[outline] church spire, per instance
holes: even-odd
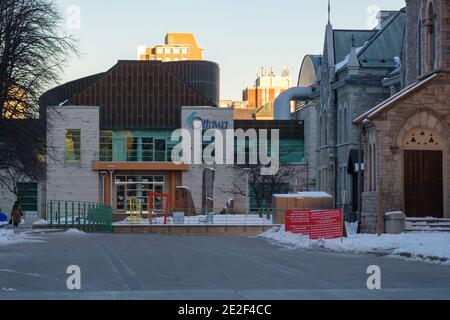
[[[331,0],[328,0],[328,23],[330,26],[331,22]]]

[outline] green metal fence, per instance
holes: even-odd
[[[95,203],[72,201],[56,200],[52,200],[47,203],[47,220],[51,226],[58,226],[63,228],[68,227],[75,228],[87,232],[102,232],[107,233],[112,232],[112,214],[113,212],[111,207],[107,205]]]

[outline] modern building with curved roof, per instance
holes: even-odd
[[[309,87],[317,85],[318,81],[318,78],[320,74],[320,67],[322,63],[322,55],[314,55],[310,54],[305,56],[302,62],[298,78],[298,82],[297,87]]]

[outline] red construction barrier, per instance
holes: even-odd
[[[285,231],[292,233],[305,235],[309,235],[309,217],[312,210],[287,210],[285,220]]]
[[[169,213],[169,208],[171,199],[171,195],[169,194],[162,193],[156,192],[150,192],[148,193],[149,201],[148,199],[149,213],[149,221],[151,221],[151,217],[153,209],[154,201],[154,197],[157,197],[166,198],[165,212],[164,219],[164,225],[167,225],[167,221]]]
[[[325,239],[332,239],[341,238],[343,235],[343,218],[342,209],[335,210],[287,210],[285,217],[285,231],[290,233],[299,234],[307,236],[312,240]]]
[[[337,210],[310,211],[309,220],[309,235],[311,240],[326,239],[332,239],[341,238],[343,235],[343,217],[342,208]]]

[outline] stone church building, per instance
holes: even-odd
[[[406,0],[406,7],[398,11],[380,11],[379,24],[374,30],[348,30],[334,29],[330,22],[326,26],[322,55],[307,55],[304,59],[300,70],[298,86],[312,88],[312,93],[307,101],[299,102],[295,118],[304,122],[305,134],[305,157],[308,173],[308,189],[326,191],[335,197],[336,207],[344,207],[348,218],[361,220],[362,232],[376,232],[377,212],[403,211],[408,218],[450,218],[450,109],[450,2],[441,0]]]
[[[305,151],[308,168],[308,189],[326,191],[335,197],[337,207],[344,207],[347,214],[356,219],[361,207],[359,192],[360,188],[358,180],[363,173],[358,166],[359,155],[363,158],[360,141],[360,134],[358,128],[352,125],[352,120],[369,110],[389,97],[393,90],[400,90],[400,84],[387,85],[382,82],[400,69],[400,58],[405,27],[406,10],[381,12],[380,26],[372,30],[348,30],[334,29],[330,22],[326,27],[323,52],[322,56],[310,55],[305,57],[300,71],[298,87],[311,87],[313,91],[309,101],[300,103],[296,118],[305,122]]]
[[[443,0],[408,0],[406,4],[406,27],[401,58],[401,65],[395,76],[384,81],[401,86],[401,90],[369,110],[356,117],[353,122],[360,130],[363,137],[365,156],[365,168],[364,191],[362,195],[362,224],[364,232],[375,232],[377,212],[402,211],[410,218],[432,217],[437,218],[450,218],[450,89],[450,2]]]

